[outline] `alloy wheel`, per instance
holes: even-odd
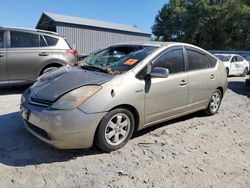
[[[210,104],[210,108],[211,112],[215,113],[218,109],[220,105],[221,100],[221,96],[219,92],[215,92],[212,97]]]
[[[115,115],[109,120],[109,121],[106,127],[105,132],[105,140],[106,140],[108,144],[115,146],[120,144],[126,139],[128,135],[130,130],[131,124],[129,117],[125,114],[124,113],[120,113]]]

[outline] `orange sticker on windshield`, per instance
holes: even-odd
[[[131,65],[135,64],[138,60],[139,59],[131,59],[127,60],[124,64],[127,65]]]

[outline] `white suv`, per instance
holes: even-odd
[[[234,54],[213,54],[224,63],[228,77],[230,75],[239,75],[243,77],[245,77],[250,69],[248,61],[247,61],[241,56]]]

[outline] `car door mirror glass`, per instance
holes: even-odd
[[[155,67],[151,70],[150,75],[151,77],[160,78],[167,78],[169,75],[169,70],[166,68],[159,67]]]

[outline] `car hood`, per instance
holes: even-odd
[[[30,98],[44,101],[53,102],[66,93],[82,86],[89,85],[100,85],[110,80],[114,77],[114,75],[98,72],[84,70],[74,67],[68,66],[63,67],[57,70],[47,74],[39,78],[37,82],[33,84],[30,88]]]

